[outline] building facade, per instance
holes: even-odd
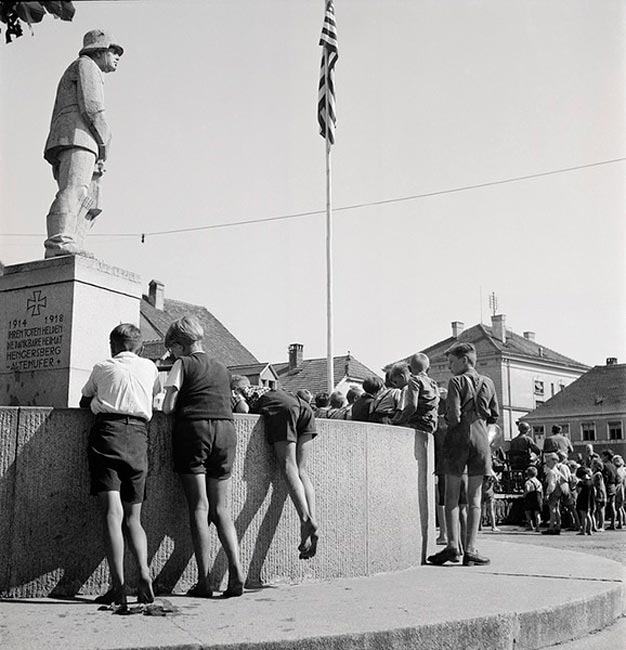
[[[616,358],[608,358],[606,366],[595,366],[558,394],[522,418],[531,425],[536,435],[549,435],[552,425],[562,426],[562,432],[570,437],[574,445],[579,447],[589,443],[597,443],[599,448],[609,447],[622,453],[625,447],[626,405],[626,364],[618,364]]]

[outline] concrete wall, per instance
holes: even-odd
[[[298,519],[264,436],[263,423],[257,416],[237,415],[235,420],[239,443],[232,484],[232,512],[241,543],[242,557],[249,585],[326,579],[399,570],[420,564],[434,545],[432,454],[431,440],[408,429],[320,419],[311,468],[317,495],[320,542],[317,556],[309,561],[298,560]],[[86,453],[87,436],[94,417],[88,412],[76,409],[0,408],[0,597],[70,596],[76,594],[96,594],[105,590],[108,578],[97,500],[88,496],[89,480]],[[171,420],[159,412],[150,424],[150,471],[143,520],[148,536],[150,562],[157,593],[182,592],[196,582],[185,500],[178,479],[171,469]],[[215,585],[223,584],[227,562],[212,528],[212,543],[216,558],[212,572]],[[129,561],[129,585],[134,581]]]

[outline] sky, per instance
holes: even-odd
[[[536,342],[589,365],[603,364],[610,355],[626,363],[626,203],[624,177],[626,150],[626,4],[621,0],[449,0],[335,0],[339,53],[336,71],[337,130],[332,154],[334,355],[350,353],[373,370],[450,336],[450,321],[490,324],[489,294],[495,293],[508,328],[536,332]],[[117,71],[105,76],[106,107],[114,138],[102,187],[104,209],[89,235],[87,248],[105,262],[140,274],[146,286],[152,278],[164,282],[166,297],[206,306],[261,361],[284,362],[289,343],[303,343],[305,359],[326,356],[325,145],[317,130],[316,111],[324,0],[117,1],[78,2],[73,23],[47,18],[10,45],[0,45],[0,260],[9,265],[43,258],[46,213],[57,189],[49,166],[42,158],[57,82],[80,49],[84,32],[94,28],[110,30],[125,49]],[[234,223],[310,212],[319,214],[244,225]],[[538,174],[547,175],[509,183],[490,183]]]

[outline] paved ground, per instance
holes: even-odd
[[[181,610],[178,615],[156,618],[139,615],[118,617],[107,611],[99,611],[90,599],[62,601],[48,599],[0,602],[0,647],[15,650],[141,650],[170,648],[180,650],[233,649],[359,650],[365,648],[444,650],[535,650],[607,625],[623,612],[623,572],[620,566],[601,557],[552,548],[513,543],[515,532],[481,535],[481,550],[493,559],[489,567],[427,566],[397,573],[296,586],[271,587],[247,593],[243,598],[202,600],[182,597],[168,599]],[[612,639],[603,644],[603,650],[622,650]],[[565,645],[557,650],[582,650]],[[545,544],[545,536],[537,536],[538,543]]]
[[[525,532],[524,527],[501,525],[501,533],[493,533],[489,530],[485,530],[481,535],[486,539],[494,539],[523,544],[529,544],[591,554],[606,558],[626,565],[626,529],[611,531],[607,531],[589,536],[580,536],[572,531],[565,531],[560,535],[554,536],[531,532]]]

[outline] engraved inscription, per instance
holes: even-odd
[[[60,365],[63,348],[65,317],[63,313],[49,313],[45,316],[41,316],[41,309],[47,307],[47,298],[42,291],[33,291],[32,297],[28,298],[26,302],[26,311],[30,314],[30,318],[12,318],[8,322],[5,356],[5,369],[13,371],[24,371],[48,369],[54,368]]]

